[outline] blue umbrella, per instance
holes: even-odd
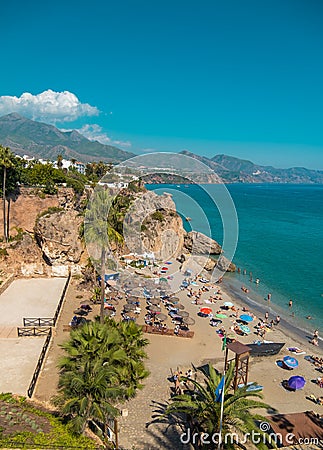
[[[283,359],[284,364],[289,368],[293,369],[294,368],[298,367],[298,363],[299,364],[297,359],[293,357],[289,356],[285,356]]]
[[[253,317],[249,315],[245,314],[243,315],[241,315],[240,318],[242,321],[247,322],[251,322],[253,321]]]
[[[289,378],[288,382],[288,386],[292,389],[296,390],[301,389],[305,386],[306,382],[306,381],[303,377],[299,376],[293,376]]]
[[[239,327],[242,332],[246,334],[249,334],[250,332],[250,331],[249,327],[245,325],[242,325]]]

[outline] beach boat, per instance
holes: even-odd
[[[263,386],[253,382],[248,382],[246,391],[249,392],[254,392],[261,391],[263,390]],[[241,388],[245,386],[245,384],[241,383],[243,384],[238,384],[238,388]]]
[[[257,343],[247,344],[247,346],[251,349],[250,354],[250,355],[255,357],[266,356],[277,355],[284,346],[286,344],[284,343],[264,342],[261,342]]]

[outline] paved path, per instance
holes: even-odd
[[[23,326],[23,317],[44,317],[49,318],[53,317],[62,291],[66,281],[65,278],[40,278],[36,279],[19,279],[14,281],[0,296],[0,306],[1,310],[0,321],[0,350],[1,360],[0,383],[0,392],[10,392],[25,396],[30,383],[42,348],[46,337],[17,337],[17,326]]]

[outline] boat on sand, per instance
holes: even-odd
[[[283,347],[284,347],[285,343],[281,343],[267,342],[258,341],[251,344],[247,344],[247,346],[251,349],[250,351],[250,355],[256,357],[265,356],[269,356],[278,354]]]

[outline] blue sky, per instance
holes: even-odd
[[[275,0],[264,2],[258,0],[188,1],[87,1],[26,2],[20,0],[1,5],[2,29],[0,88],[0,114],[16,109],[27,116],[52,123],[63,129],[78,128],[89,136],[135,152],[188,150],[207,156],[223,153],[279,167],[300,166],[323,169],[323,2],[319,0]],[[32,93],[31,97],[21,99],[23,93]]]

